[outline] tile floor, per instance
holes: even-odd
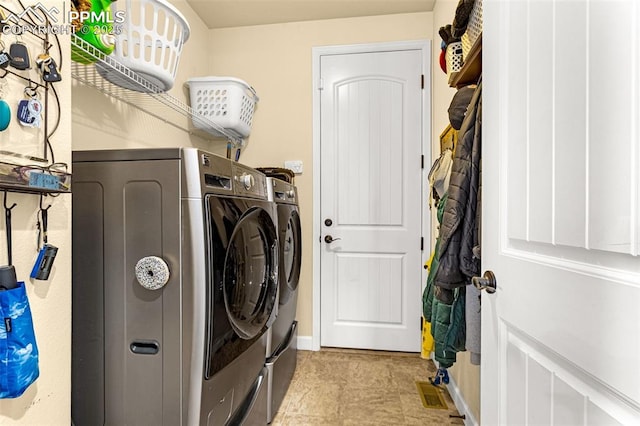
[[[437,371],[433,361],[421,359],[418,354],[411,354],[331,349],[323,349],[317,352],[299,351],[297,369],[285,398],[273,421],[271,426],[310,426],[321,425],[342,426],[361,425],[365,426],[426,425],[464,425],[463,420],[449,417],[458,413],[449,395],[445,392],[445,400],[449,409],[427,409],[423,407],[414,381],[425,381]]]

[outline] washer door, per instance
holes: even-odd
[[[289,214],[283,215],[286,221],[281,220],[280,226],[281,266],[282,270],[280,275],[282,280],[280,287],[281,292],[280,297],[280,304],[286,304],[298,286],[301,264],[301,227],[299,214],[296,209],[290,209]]]
[[[252,339],[263,331],[274,307],[277,295],[278,246],[276,229],[270,216],[264,209],[254,207],[246,212],[237,222],[228,244],[224,264],[223,289],[225,306],[229,320],[235,332],[243,339]]]

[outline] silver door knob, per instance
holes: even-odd
[[[472,277],[472,284],[480,290],[486,290],[490,294],[495,293],[497,287],[497,283],[495,275],[492,271],[489,270],[484,273],[482,277]]]
[[[342,239],[340,238],[334,238],[330,235],[326,235],[324,238],[324,241],[329,244],[333,242]]]

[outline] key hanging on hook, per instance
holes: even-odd
[[[38,128],[41,125],[42,119],[41,115],[43,110],[42,102],[38,98],[37,86],[32,87],[30,83],[24,90],[25,99],[20,101],[18,105],[18,110],[17,114],[19,122],[22,126]]]
[[[47,44],[46,48],[43,53],[39,54],[36,60],[37,69],[39,70],[42,75],[43,80],[50,83],[57,82],[61,81],[61,76],[58,70],[58,66],[54,59],[50,56],[49,51],[51,44]]]
[[[16,41],[12,44],[10,46],[9,52],[10,60],[9,64],[14,68],[20,70],[27,70],[31,68],[31,64],[29,52],[27,45],[23,42],[21,37],[16,36]]]

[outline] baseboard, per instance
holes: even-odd
[[[298,336],[297,341],[297,349],[302,350],[309,350],[309,351],[313,350],[312,337],[313,336]]]
[[[465,421],[464,419],[465,426],[477,426],[479,425],[477,421],[471,412],[469,407],[463,397],[455,381],[451,375],[449,377],[449,382],[447,386],[448,391],[459,413],[465,415]]]
[[[465,426],[479,426],[479,424],[473,415],[468,405],[464,399],[455,381],[451,375],[449,375],[449,382],[447,385],[447,389],[459,413],[465,415],[465,421],[464,419]],[[430,358],[434,361],[435,365],[439,367],[439,363],[435,359],[435,354],[431,351]]]

